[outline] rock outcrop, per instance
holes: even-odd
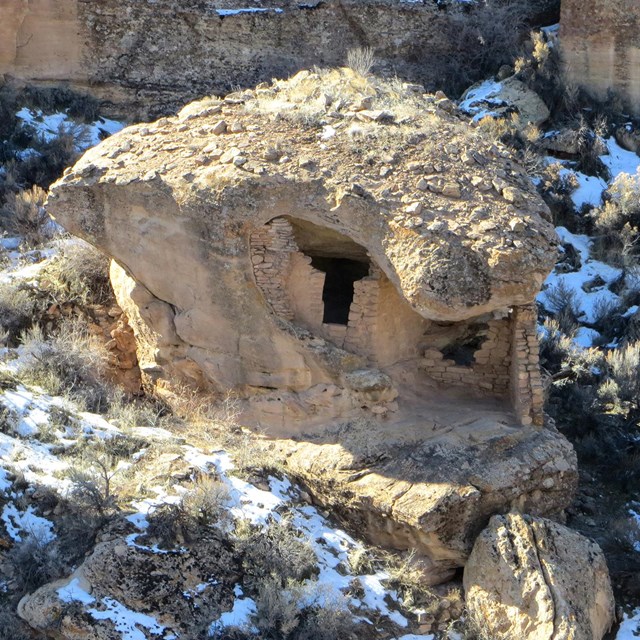
[[[276,438],[271,451],[307,489],[313,500],[342,515],[348,526],[376,543],[400,549],[417,548],[425,563],[425,580],[439,583],[465,562],[474,539],[492,514],[518,508],[553,517],[567,505],[576,486],[576,458],[570,445],[557,431],[542,427],[542,389],[537,361],[536,315],[532,300],[555,260],[555,236],[546,206],[508,152],[469,126],[448,99],[424,94],[421,87],[365,77],[345,69],[316,73],[302,72],[290,80],[188,105],[177,117],[129,128],[89,152],[51,191],[48,210],[70,231],[86,239],[114,258],[111,276],[117,299],[136,335],[139,365],[147,385],[167,396],[177,381],[240,397],[242,423]]]
[[[121,111],[141,115],[169,110],[196,98],[280,77],[310,66],[344,64],[349,48],[370,46],[375,50],[379,68],[418,82],[439,81],[446,72],[446,64],[458,45],[456,38],[467,22],[466,13],[472,7],[455,2],[405,2],[401,0],[332,0],[301,2],[294,0],[261,0],[258,7],[253,0],[156,0],[149,2],[130,0],[4,0],[0,25],[0,73],[24,81],[48,84],[64,82],[118,105]],[[528,3],[526,8],[533,16],[553,3],[548,0]]]
[[[186,637],[204,637],[207,629],[197,614],[204,610],[213,620],[230,607],[234,599],[232,579],[239,573],[237,561],[223,543],[210,540],[171,552],[155,551],[151,548],[133,544],[122,538],[99,544],[90,556],[70,578],[47,584],[23,599],[18,606],[18,613],[31,627],[52,637],[73,640],[91,638],[97,640],[112,640],[127,631],[140,637],[171,637],[166,628],[178,631]],[[87,606],[87,613],[81,605]]]
[[[635,0],[562,0],[562,7],[560,40],[566,75],[568,80],[587,89],[603,101],[611,90],[619,94],[633,113],[640,116],[640,77],[637,72],[638,62],[640,58],[640,8]]]
[[[464,566],[477,536],[492,515],[516,509],[555,518],[577,487],[576,460],[572,446],[554,430],[544,429],[534,432],[498,424],[499,414],[478,416],[476,411],[463,409],[465,399],[448,397],[439,407],[434,400],[426,413],[398,425],[377,427],[365,422],[352,422],[330,435],[307,442],[280,441],[272,455],[282,460],[288,472],[309,489],[315,500],[341,519],[348,527],[378,546],[403,550],[413,548],[421,559],[426,583],[436,584],[450,579],[455,569]]]
[[[476,120],[486,116],[499,117],[517,116],[516,125],[524,129],[529,124],[540,125],[549,118],[550,113],[548,108],[540,96],[521,81],[512,76],[500,81],[489,80],[478,83],[467,90],[461,99],[461,108],[473,115]]]
[[[415,389],[408,376],[447,386],[463,386],[476,394],[510,398],[522,423],[541,422],[542,388],[538,372],[535,310],[530,305],[555,260],[555,236],[546,207],[522,170],[499,148],[451,112],[451,102],[424,95],[416,85],[397,87],[344,70],[317,74],[302,72],[290,81],[188,106],[177,117],[127,129],[87,153],[52,189],[47,209],[70,231],[88,240],[116,260],[111,277],[119,301],[137,335],[141,370],[150,382],[163,389],[167,380],[181,378],[197,385],[256,399],[262,426],[291,432],[291,424],[336,418],[364,405],[379,415],[391,413],[402,400],[393,389],[371,395],[346,375],[362,369],[383,369],[388,384]]]
[[[478,537],[464,572],[464,584],[467,606],[471,617],[481,621],[483,630],[493,637],[507,637],[525,640],[600,640],[611,628],[614,618],[614,600],[605,559],[598,545],[557,523],[516,513],[511,513],[505,516],[494,516],[486,530]]]

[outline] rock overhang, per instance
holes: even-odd
[[[451,112],[447,102],[417,93],[413,85],[405,85],[405,98],[396,98],[398,117],[389,109],[370,108],[390,103],[385,83],[377,80],[362,80],[348,70],[330,72],[327,91],[322,92],[324,78],[303,72],[286,83],[233,95],[224,100],[208,99],[189,105],[176,117],[129,128],[92,149],[52,189],[48,210],[67,228],[100,246],[118,260],[124,258],[94,234],[99,228],[83,228],[71,202],[81,191],[94,193],[137,192],[142,200],[163,195],[183,224],[199,226],[212,250],[230,255],[242,253],[242,240],[252,228],[285,215],[337,230],[363,246],[411,306],[426,319],[456,321],[530,302],[553,265],[555,237],[547,209],[528,178],[501,146],[486,139]],[[353,85],[350,104],[317,108],[317,101],[335,89],[337,81]],[[294,90],[305,98],[291,101]]]

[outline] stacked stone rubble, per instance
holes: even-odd
[[[354,298],[350,310],[344,345],[345,349],[367,357],[372,357],[373,338],[375,334],[378,313],[379,291],[379,273],[364,278],[354,283]]]

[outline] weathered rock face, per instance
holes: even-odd
[[[555,236],[546,207],[523,172],[499,149],[448,112],[451,107],[406,84],[400,99],[382,82],[342,70],[321,75],[302,73],[291,80],[219,101],[208,100],[188,106],[178,117],[127,129],[89,152],[52,190],[48,210],[70,231],[85,238],[117,260],[111,276],[119,302],[137,334],[141,370],[156,384],[180,376],[197,384],[256,398],[259,414],[269,427],[289,428],[292,416],[310,426],[309,417],[333,418],[363,405],[380,414],[395,410],[395,391],[362,391],[344,374],[368,368],[383,369],[396,385],[407,371],[441,384],[462,385],[473,392],[511,398],[523,423],[541,420],[542,391],[537,368],[535,313],[529,306],[554,261]]]
[[[627,105],[636,115],[640,114],[640,77],[637,72],[640,56],[640,9],[634,0],[563,0],[562,7],[560,41],[568,80],[584,87],[601,99],[606,99],[608,90],[613,90],[623,98]]]
[[[521,638],[525,640],[600,640],[612,625],[614,618],[614,600],[604,556],[598,545],[561,525],[545,519],[511,513],[505,516],[494,516],[486,530],[478,537],[464,572],[464,584],[468,609],[471,616],[482,622],[483,629],[491,636]]]
[[[465,19],[458,3],[427,2],[413,3],[390,0],[330,0],[301,3],[296,0],[261,0],[259,10],[251,0],[157,0],[151,3],[134,0],[5,0],[2,4],[2,20],[0,26],[0,73],[34,82],[66,82],[141,114],[185,103],[197,97],[227,91],[236,86],[248,86],[318,64],[323,65],[344,64],[347,50],[354,47],[373,46],[381,67],[420,82],[439,79],[441,71],[436,59],[445,60],[454,45],[457,21]],[[533,15],[552,2],[541,0],[529,4]]]
[[[429,582],[440,582],[466,561],[474,538],[492,514],[516,507],[551,516],[566,507],[576,485],[576,460],[570,444],[554,430],[542,428],[542,393],[537,362],[536,313],[531,302],[553,264],[555,237],[544,203],[508,153],[468,126],[450,101],[422,94],[421,87],[363,77],[345,69],[319,73],[302,72],[288,81],[189,105],[176,117],[125,130],[92,150],[51,189],[48,210],[70,231],[85,238],[114,258],[111,275],[116,296],[137,336],[139,364],[147,383],[163,393],[176,379],[244,397],[242,422],[278,437],[270,449],[319,503],[325,504],[372,542],[401,549],[418,548]]]
[[[112,640],[122,635],[114,630],[114,621],[118,622],[118,616],[124,618],[127,610],[136,630],[143,629],[146,633],[143,637],[161,636],[165,627],[191,638],[205,637],[208,623],[223,611],[229,610],[234,599],[232,579],[240,572],[237,561],[223,543],[212,540],[194,544],[187,550],[158,553],[141,545],[128,544],[124,538],[98,545],[92,554],[70,578],[48,584],[22,599],[18,607],[18,614],[32,627],[50,637],[74,640],[89,638],[97,640]],[[94,614],[88,615],[79,604],[89,605]],[[131,612],[149,612],[153,617],[140,613]]]
[[[514,113],[518,115],[517,125],[523,128],[531,123],[539,125],[549,118],[550,113],[548,108],[540,96],[515,77],[509,77],[500,82],[483,81],[469,88],[461,98],[461,107],[474,114],[482,111],[505,117]]]
[[[350,529],[377,545],[401,550],[414,549],[423,562],[425,582],[435,584],[450,579],[454,569],[464,566],[478,533],[485,527],[491,515],[517,509],[540,515],[557,516],[570,500],[577,485],[576,458],[571,445],[553,429],[531,430],[500,425],[498,415],[464,408],[464,397],[429,398],[429,410],[399,425],[377,426],[361,422],[353,422],[336,432],[305,442],[282,442],[277,444],[274,456],[281,457],[289,472],[310,491],[315,500],[344,521]]]

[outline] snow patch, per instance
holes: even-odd
[[[636,609],[632,614],[625,614],[624,619],[619,628],[615,640],[637,640],[640,635],[640,609]]]
[[[492,80],[487,80],[468,90],[459,105],[460,109],[468,114],[473,116],[473,121],[478,121],[487,116],[495,116],[498,114],[490,109],[502,107],[508,105],[505,101],[496,97],[502,89],[502,83]]]
[[[21,511],[16,507],[14,503],[10,502],[4,506],[0,519],[3,523],[8,534],[15,542],[22,542],[29,538],[32,538],[42,544],[47,544],[56,538],[53,528],[53,523],[46,519],[37,515],[32,506],[28,506],[25,511]]]

